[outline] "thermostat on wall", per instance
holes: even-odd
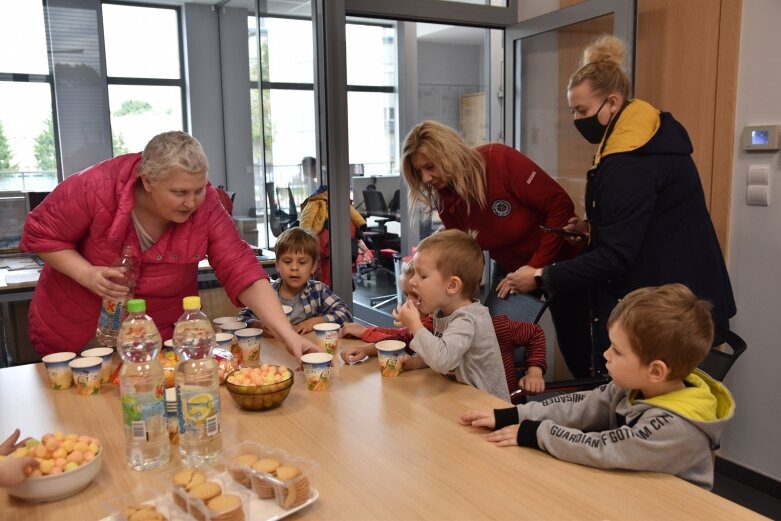
[[[745,126],[743,132],[743,148],[747,151],[775,151],[779,150],[779,127],[775,125],[766,125],[764,126]]]

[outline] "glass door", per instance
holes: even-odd
[[[505,128],[507,132],[507,142],[531,158],[562,185],[572,198],[578,215],[584,215],[585,172],[590,164],[594,148],[577,133],[568,110],[566,88],[569,77],[579,66],[584,48],[600,34],[611,33],[622,39],[626,44],[629,77],[633,77],[634,64],[635,2],[623,0],[590,0],[522,22],[507,29],[505,33],[505,81],[508,97],[505,107]]]

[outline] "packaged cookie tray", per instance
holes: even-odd
[[[169,494],[161,495],[158,489],[139,487],[126,494],[121,495],[102,502],[102,506],[109,515],[100,521],[191,521],[189,514],[180,510],[172,501]]]
[[[251,497],[247,490],[234,482],[227,473],[218,471],[210,466],[190,467],[182,465],[162,474],[161,488],[171,491],[168,495],[176,507],[197,521],[243,521],[247,519],[255,519],[249,516],[249,505]]]
[[[312,475],[317,465],[310,459],[293,455],[281,449],[268,447],[252,441],[245,441],[225,451],[225,461],[228,472],[235,482],[251,490],[258,499],[268,502],[275,500],[278,507],[287,511],[302,508],[315,501],[319,494],[312,484]]]

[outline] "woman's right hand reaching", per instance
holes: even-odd
[[[100,266],[92,266],[85,271],[83,278],[79,282],[84,286],[102,298],[122,298],[127,296],[130,292],[130,288],[122,283],[124,279],[124,274],[123,269],[119,268]]]

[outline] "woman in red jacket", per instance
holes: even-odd
[[[574,205],[567,193],[535,163],[517,150],[499,143],[489,143],[474,148],[468,147],[453,129],[434,121],[424,121],[413,128],[406,137],[402,151],[402,169],[409,188],[410,204],[421,203],[429,209],[436,209],[445,228],[456,228],[476,234],[476,240],[497,264],[492,277],[491,290],[485,304],[496,316],[500,295],[507,296],[507,275],[527,267],[537,268],[574,257],[580,248],[568,244],[557,234],[543,232],[540,226],[564,227],[574,215]],[[580,349],[580,337],[564,326],[571,321],[566,315],[572,307],[559,306],[552,300],[550,306],[560,349],[564,352]],[[519,295],[506,297],[521,301],[524,297]],[[522,301],[510,306],[523,306]]]
[[[39,254],[45,264],[31,302],[28,322],[31,342],[40,355],[61,351],[78,351],[93,339],[103,297],[124,297],[130,289],[119,282],[123,273],[112,266],[126,244],[132,247],[139,265],[135,296],[146,300],[148,313],[155,321],[164,339],[171,337],[173,325],[182,311],[182,297],[197,294],[198,262],[206,257],[233,303],[239,307],[247,306],[278,332],[291,353],[299,359],[303,351],[317,349],[293,331],[263,270],[250,247],[242,240],[231,218],[221,205],[217,192],[207,181],[208,163],[200,143],[187,133],[175,131],[156,135],[141,153],[123,155],[100,163],[68,177],[28,216],[24,226],[21,249]]]

